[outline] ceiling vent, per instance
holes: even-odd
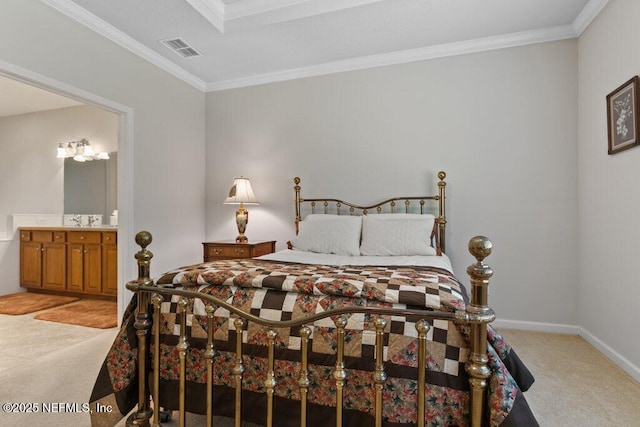
[[[183,58],[188,58],[195,57],[203,55],[194,48],[188,44],[181,38],[174,38],[170,39],[160,40],[160,42],[169,49]]]

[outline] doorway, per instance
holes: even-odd
[[[125,287],[126,279],[134,277],[135,267],[132,262],[135,249],[134,244],[129,237],[131,233],[133,220],[133,110],[129,107],[119,104],[95,94],[74,87],[67,84],[0,60],[0,75],[37,88],[70,98],[79,102],[101,108],[117,115],[117,141],[118,161],[117,168],[118,241],[117,245],[118,253],[118,288],[117,297],[119,322],[122,317],[126,303],[130,298],[131,294]]]

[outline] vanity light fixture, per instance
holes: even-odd
[[[109,154],[106,152],[95,153],[92,147],[86,138],[78,141],[73,141],[65,143],[59,143],[57,150],[57,158],[69,158],[71,157],[75,160],[80,162],[96,160],[104,160],[109,159]]]
[[[236,238],[236,243],[246,243],[248,240],[244,234],[248,221],[248,211],[244,208],[244,204],[251,205],[260,205],[252,189],[249,179],[244,177],[239,178],[235,178],[233,185],[230,190],[227,198],[225,199],[224,204],[238,204],[240,205],[236,212],[236,222],[239,234]]]

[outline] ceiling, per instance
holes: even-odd
[[[609,0],[134,0],[40,0],[204,91],[211,91],[324,74],[420,60],[547,41],[578,37]],[[180,38],[202,55],[184,59],[159,42],[169,38]]]
[[[72,99],[58,95],[12,79],[0,76],[0,117],[5,117],[28,113],[36,112],[81,105],[83,104]]]

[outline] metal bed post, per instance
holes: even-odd
[[[296,235],[298,235],[299,229],[299,222],[301,221],[300,212],[300,203],[301,205],[300,192],[301,188],[299,184],[300,184],[300,178],[295,176],[294,180],[295,186],[294,185],[295,197],[295,207],[296,211],[295,222],[295,229]]]
[[[242,378],[245,370],[243,362],[242,348],[243,340],[243,329],[245,322],[241,317],[234,319],[234,324],[236,332],[236,346],[235,365],[233,369],[233,373],[235,381],[235,419],[234,423],[235,427],[241,427],[241,412],[242,408],[241,404],[242,398]]]
[[[214,315],[216,308],[212,303],[207,302],[205,306],[205,310],[207,317],[207,341],[206,348],[204,355],[207,364],[206,385],[206,400],[207,404],[206,411],[206,423],[207,427],[213,427],[213,384],[214,358],[217,354],[215,349],[214,340],[214,332],[215,324]]]
[[[160,420],[159,391],[161,350],[160,345],[160,327],[161,305],[164,299],[162,295],[155,293],[152,298],[152,303],[154,308],[153,315],[153,337],[154,341],[153,368],[153,414],[154,426],[160,426]]]
[[[444,171],[440,171],[437,175],[440,181],[438,183],[438,193],[439,211],[439,215],[437,219],[439,230],[438,235],[438,239],[439,249],[444,253],[446,252],[445,248],[446,240],[445,235],[446,223],[445,198],[446,200],[445,194],[446,182],[443,180],[446,178],[446,174]]]
[[[476,236],[469,241],[469,251],[476,259],[476,263],[468,267],[467,272],[470,276],[471,288],[471,301],[466,311],[468,321],[471,325],[470,348],[471,352],[465,369],[469,375],[470,391],[470,419],[472,427],[480,427],[483,422],[484,406],[487,382],[492,370],[488,367],[487,344],[487,324],[495,319],[494,311],[488,306],[488,291],[489,279],[493,274],[493,270],[483,263],[484,258],[490,255],[492,250],[492,242],[484,236]]]
[[[186,359],[187,353],[190,347],[189,341],[187,335],[187,313],[189,304],[186,297],[180,297],[178,304],[177,316],[180,322],[180,334],[177,345],[174,347],[178,350],[179,356],[179,416],[178,423],[179,427],[185,427],[186,423]]]
[[[134,324],[138,340],[138,410],[129,417],[126,422],[127,426],[141,426],[148,427],[152,412],[150,408],[150,399],[149,392],[147,388],[147,379],[148,375],[147,368],[148,353],[147,340],[151,330],[152,323],[149,311],[149,293],[144,291],[139,291],[139,287],[154,284],[150,278],[150,262],[153,256],[152,252],[148,251],[146,248],[152,241],[152,237],[149,232],[144,231],[137,233],[135,240],[142,249],[134,255],[138,264],[138,279],[127,284],[127,288],[137,294],[137,308],[136,319]]]

